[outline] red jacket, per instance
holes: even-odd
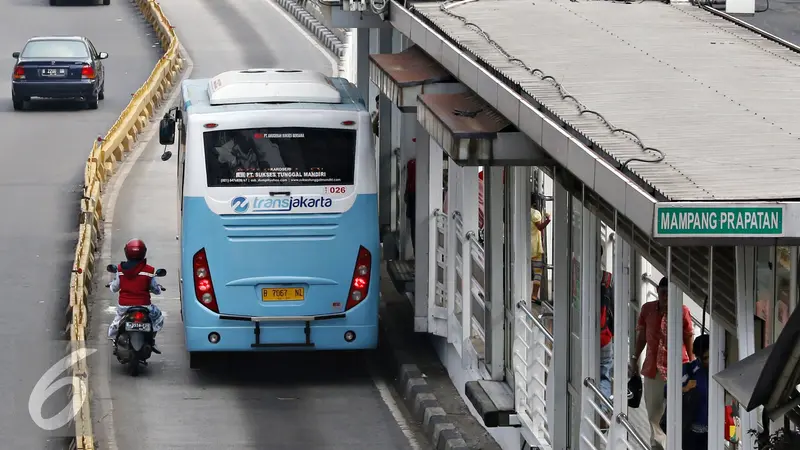
[[[601,347],[604,347],[610,343],[613,338],[613,335],[608,327],[606,323],[606,308],[605,306],[601,308],[600,323],[601,330],[600,337],[600,343]]]
[[[133,265],[128,262],[118,265],[119,280],[120,284],[119,297],[118,301],[120,306],[149,306],[151,303],[151,296],[150,291],[152,280],[155,275],[155,268],[146,264],[146,260],[143,260]]]
[[[601,347],[604,347],[610,343],[613,338],[613,334],[609,328],[606,321],[607,317],[607,309],[609,305],[605,302],[601,302],[600,323],[600,327],[601,331],[600,336],[600,341]],[[612,274],[606,271],[603,271],[601,281],[602,287],[610,289],[613,285],[613,281]]]

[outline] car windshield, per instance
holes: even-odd
[[[81,41],[61,40],[40,40],[28,42],[21,55],[24,58],[89,58],[88,50],[85,44]]]

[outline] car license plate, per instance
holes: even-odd
[[[126,330],[129,331],[133,331],[150,332],[151,330],[151,324],[147,323],[140,323],[128,322],[126,325]]]
[[[263,301],[300,301],[304,300],[304,288],[264,288],[262,291],[262,297]]]
[[[43,76],[52,77],[62,77],[66,75],[66,69],[60,68],[58,69],[42,69],[42,71],[41,72]]]

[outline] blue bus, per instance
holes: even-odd
[[[253,69],[224,72],[211,79],[185,80],[181,87],[183,105],[170,111],[161,121],[160,136],[162,144],[177,144],[181,260],[179,276],[182,318],[191,367],[197,367],[208,352],[372,349],[377,348],[380,264],[376,162],[369,113],[350,82],[307,70]]]

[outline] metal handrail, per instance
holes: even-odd
[[[481,246],[480,242],[477,239],[477,234],[473,231],[469,231],[465,234],[465,238],[475,244],[479,246]]]
[[[622,425],[630,435],[632,435],[637,444],[644,450],[651,450],[650,448],[643,439],[633,427],[625,413],[619,413],[616,417],[616,422]],[[584,379],[583,384],[593,392],[604,406],[613,411],[613,406],[609,400],[607,399],[597,387],[594,380],[590,377]]]
[[[594,380],[590,376],[584,379],[583,384],[591,390],[600,400],[607,409],[613,410],[613,405],[605,396],[599,389],[595,384]]]
[[[650,450],[650,447],[649,447],[630,423],[630,421],[625,413],[619,413],[616,417],[616,422],[624,427],[626,430],[633,438],[642,450]]]
[[[545,336],[551,344],[554,340],[552,335],[546,328],[533,314],[529,309],[527,309],[523,302],[518,302],[517,307],[523,311],[531,320],[534,324]]]

